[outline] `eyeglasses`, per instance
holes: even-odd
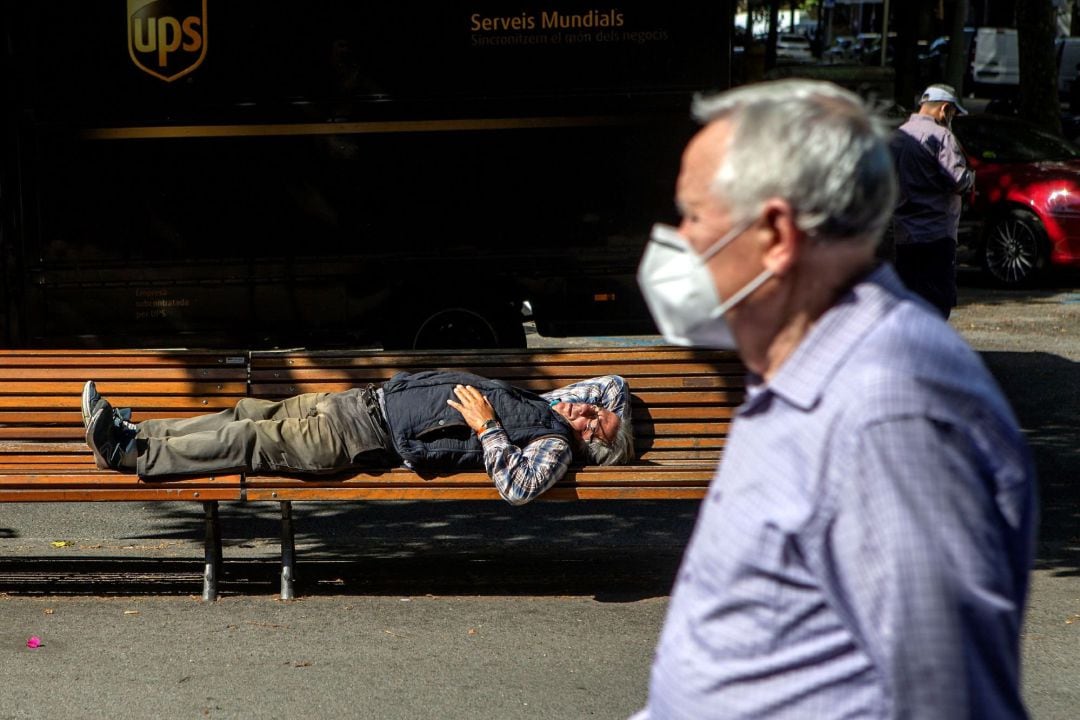
[[[588,423],[582,433],[582,438],[586,443],[595,438],[601,442],[606,444],[608,441],[602,432],[602,426],[600,420],[600,407],[593,404],[588,405],[592,410],[596,417]]]

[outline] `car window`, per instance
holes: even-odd
[[[973,117],[956,120],[953,125],[954,132],[968,154],[977,158],[992,162],[1032,162],[1054,160],[1080,159],[1080,148],[1063,139],[1025,123],[992,121]]]

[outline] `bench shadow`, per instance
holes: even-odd
[[[292,512],[297,546],[297,596],[328,595],[475,595],[588,596],[604,602],[627,602],[668,595],[698,510],[698,501],[596,501],[587,503],[539,502],[518,508],[495,502],[398,502],[293,502]],[[0,590],[25,594],[165,594],[196,595],[202,590],[201,507],[178,503],[153,505],[147,511],[157,516],[154,539],[192,541],[192,558],[155,560],[113,557],[53,558],[6,558],[0,572]],[[280,514],[277,502],[242,504],[222,503],[219,509],[224,547],[223,595],[275,594],[279,587]]]
[[[297,543],[299,592],[307,594],[328,593],[583,595],[601,599],[626,601],[668,595],[700,503],[629,501],[576,503],[538,502],[517,508],[497,502],[402,502],[324,503],[294,503],[292,511]],[[269,517],[264,507],[252,524],[252,506],[230,506],[221,518],[227,542],[230,525],[250,536],[278,538],[277,506],[272,504]]]

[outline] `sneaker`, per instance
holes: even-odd
[[[93,413],[98,403],[102,399],[93,380],[86,382],[83,389],[81,399],[81,412],[84,428],[88,428]]]
[[[95,382],[91,380],[84,385],[81,400],[81,409],[82,421],[85,429],[89,426],[90,420],[99,403],[104,399],[97,390]],[[137,425],[130,422],[131,408],[116,408],[115,413],[123,423],[123,426],[132,431],[137,431]]]
[[[86,442],[93,453],[97,469],[111,469],[121,471],[135,471],[137,462],[137,449],[136,434],[137,428],[134,424],[124,421],[103,397],[98,402],[87,427]]]

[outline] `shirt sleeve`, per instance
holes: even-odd
[[[959,142],[951,132],[945,132],[939,149],[938,160],[944,172],[950,178],[956,193],[963,193],[969,190],[974,184],[974,172],[969,169],[965,154]]]
[[[966,717],[975,700],[995,697],[995,683],[1016,684],[1018,676],[1016,640],[1023,596],[1017,597],[1018,569],[1006,566],[1010,534],[1003,529],[992,485],[979,473],[984,461],[960,428],[926,418],[915,416],[876,422],[848,441],[854,443],[848,463],[839,463],[833,482],[835,495],[823,552],[827,594],[875,665],[893,705],[885,714],[890,717]]]
[[[563,477],[572,460],[572,448],[564,438],[554,436],[541,438],[530,443],[524,449],[513,445],[503,428],[491,428],[481,435],[485,468],[501,496],[512,505],[524,505],[543,493]]]
[[[541,395],[551,403],[563,401],[596,404],[625,419],[630,416],[631,403],[628,384],[622,377],[615,375],[608,375],[577,382]]]
[[[573,452],[570,444],[563,438],[554,436],[539,438],[522,449],[512,444],[504,430],[495,427],[481,434],[485,468],[501,496],[512,505],[524,505],[547,490],[564,476],[572,461]],[[560,401],[590,403],[602,406],[625,419],[630,413],[630,398],[628,386],[624,379],[614,374],[578,382],[541,395],[552,404]]]

